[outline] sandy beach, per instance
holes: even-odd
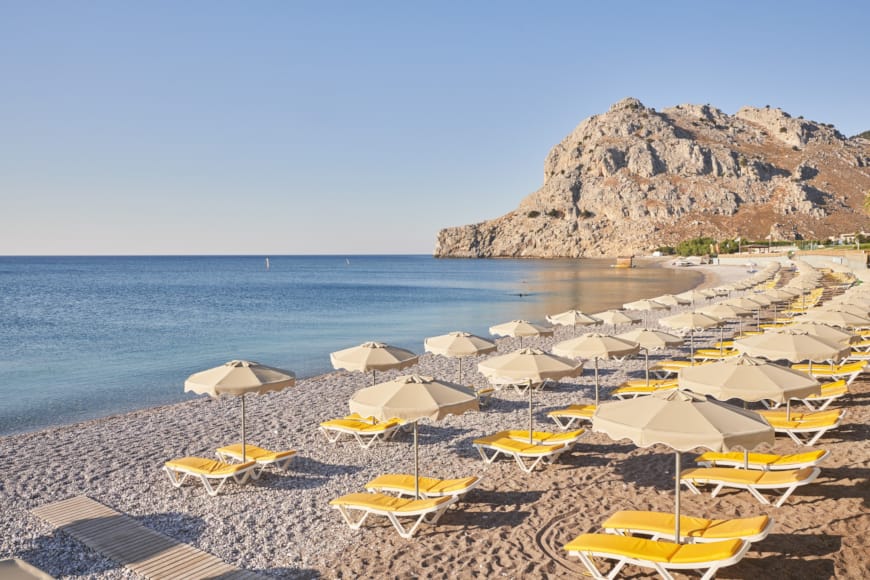
[[[295,449],[299,452],[287,473],[268,472],[258,481],[242,487],[228,482],[218,497],[209,497],[198,483],[174,489],[160,468],[167,459],[189,455],[213,457],[214,449],[236,440],[241,410],[237,399],[197,400],[0,439],[0,454],[6,472],[0,480],[0,557],[21,557],[58,578],[135,578],[134,574],[31,515],[29,509],[83,493],[130,516],[146,526],[215,555],[229,563],[268,576],[287,578],[445,578],[449,577],[568,578],[585,573],[580,563],[567,557],[561,546],[580,533],[597,530],[607,516],[619,509],[673,510],[673,453],[666,448],[639,449],[627,441],[617,443],[600,434],[587,433],[575,449],[554,464],[526,475],[508,460],[485,466],[470,441],[506,428],[523,428],[527,419],[527,397],[506,390],[495,395],[484,412],[452,416],[438,423],[420,422],[420,456],[423,474],[438,477],[483,476],[484,482],[433,526],[423,526],[413,541],[400,538],[384,518],[371,520],[359,530],[351,530],[327,503],[337,496],[362,490],[365,483],[382,472],[408,472],[413,466],[411,439],[407,433],[366,450],[349,441],[331,445],[316,428],[319,422],[346,414],[351,393],[370,384],[369,374],[336,372],[299,381],[295,387],[277,393],[247,398],[249,442],[271,449]],[[870,576],[870,527],[868,469],[870,462],[870,381],[858,379],[842,406],[849,409],[844,424],[815,445],[831,452],[816,483],[798,489],[782,507],[763,506],[745,492],[724,492],[716,498],[683,494],[683,513],[707,517],[735,517],[768,513],[776,520],[774,531],[738,564],[720,571],[720,578],[858,578]],[[538,429],[557,430],[545,412],[593,398],[591,370],[535,395],[535,419]],[[643,358],[600,363],[603,390],[642,374]],[[454,379],[457,361],[425,354],[410,372]],[[704,266],[705,286],[723,284],[749,276],[742,266]],[[570,336],[570,329],[559,328],[554,338],[527,341],[545,349]],[[773,452],[788,453],[800,450],[788,438],[778,437]],[[485,384],[469,363],[462,368],[472,384]],[[517,348],[517,339],[499,339],[500,353]],[[684,355],[687,349],[654,353],[652,359]],[[700,334],[700,343],[717,341],[719,330]],[[380,381],[409,372],[396,371],[379,374]],[[604,326],[603,333],[628,330]]]

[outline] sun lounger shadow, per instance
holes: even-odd
[[[835,578],[834,560],[826,558],[822,559],[806,560],[801,557],[788,557],[782,554],[764,557],[759,557],[756,553],[751,553],[748,558],[727,569],[727,578],[750,580],[758,580],[759,577],[763,577],[775,570],[775,578]],[[767,549],[767,542],[764,547]]]

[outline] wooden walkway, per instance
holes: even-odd
[[[120,513],[86,496],[77,496],[72,498],[34,508],[31,512],[81,542],[112,560],[147,578],[153,579],[208,578],[227,580],[252,580],[262,578],[252,572],[244,571],[225,563],[219,558],[145,527],[130,517]]]

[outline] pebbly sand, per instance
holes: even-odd
[[[30,508],[83,493],[133,517],[146,526],[211,553],[236,566],[270,576],[288,578],[377,578],[444,577],[567,578],[585,574],[580,562],[567,558],[560,546],[582,532],[595,530],[607,516],[618,509],[673,510],[673,452],[663,447],[644,449],[588,432],[573,453],[527,476],[508,460],[485,466],[470,443],[474,438],[507,428],[523,428],[527,419],[527,398],[512,392],[498,392],[485,412],[452,416],[438,423],[420,422],[421,473],[444,478],[480,474],[485,481],[433,526],[423,526],[412,541],[401,539],[384,518],[371,519],[359,530],[350,530],[328,503],[330,499],[359,490],[376,474],[409,471],[413,464],[411,437],[404,434],[364,451],[351,441],[331,445],[316,429],[318,422],[347,414],[347,401],[355,390],[370,385],[370,375],[336,372],[304,380],[280,393],[247,398],[249,441],[266,448],[299,450],[288,473],[266,473],[258,482],[242,487],[229,482],[218,497],[209,497],[198,483],[174,489],[160,468],[166,459],[188,455],[213,456],[213,449],[233,441],[239,430],[240,410],[238,399],[197,400],[0,439],[0,459],[5,470],[0,482],[0,557],[21,557],[58,578],[132,578],[137,576],[29,514]],[[849,409],[844,425],[817,444],[831,452],[816,483],[798,489],[782,508],[761,505],[746,492],[725,492],[717,498],[682,493],[683,514],[710,517],[736,517],[766,513],[776,518],[775,530],[737,565],[720,570],[720,578],[860,578],[870,576],[870,527],[868,469],[870,462],[870,382],[858,380],[843,405]],[[545,412],[593,397],[591,371],[535,395],[536,428],[556,431]],[[611,387],[642,373],[643,359],[601,363],[602,386]],[[457,361],[425,354],[412,372],[453,379]],[[746,277],[744,268],[733,266],[705,267],[707,287]],[[570,336],[570,329],[559,328],[555,338],[527,342],[545,348]],[[787,453],[798,449],[788,438],[778,437],[774,452]],[[474,364],[465,364],[463,373],[475,384],[484,384]],[[516,349],[517,339],[501,339],[499,351]],[[719,331],[701,334],[700,343],[716,341]],[[637,568],[629,568],[630,577],[655,577]],[[678,351],[653,354],[654,359],[684,354]],[[410,371],[381,373],[384,380]],[[603,332],[628,330],[604,326]]]

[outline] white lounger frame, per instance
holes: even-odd
[[[341,426],[330,426],[326,427],[321,424],[318,428],[325,436],[329,442],[335,444],[345,435],[352,436],[362,448],[370,448],[377,440],[386,441],[393,437],[402,425],[397,424],[379,431],[361,431]]]
[[[164,466],[163,469],[167,474],[172,485],[177,488],[181,487],[188,477],[196,478],[200,480],[209,496],[216,496],[224,484],[229,479],[234,479],[239,485],[244,485],[248,480],[257,466],[255,464],[231,474],[216,476],[208,476],[204,474],[198,473],[181,468]],[[210,480],[220,480],[220,482],[216,487],[211,484]]]
[[[824,454],[814,461],[809,461],[797,463],[772,465],[764,463],[755,463],[750,460],[748,464],[750,470],[763,471],[769,471],[792,470],[818,466],[831,452],[824,450]],[[695,461],[700,467],[732,467],[740,469],[744,469],[745,463],[743,460],[738,460],[723,459],[714,461]]]
[[[261,459],[251,459],[257,464],[251,473],[252,480],[258,480],[266,468],[270,466],[274,466],[281,471],[288,471],[290,462],[296,456],[295,451],[293,454],[273,460]],[[218,450],[216,454],[220,460],[226,462],[241,462],[241,455]]]
[[[802,428],[800,427],[789,427],[791,428],[773,426],[775,433],[783,433],[789,436],[796,444],[806,446],[812,446],[827,432],[840,426],[845,415],[843,412],[834,423],[821,427],[815,426]]]
[[[566,431],[572,428],[573,424],[583,421],[592,422],[592,417],[581,415],[566,409],[559,409],[548,413],[548,417],[552,418],[559,428]]]
[[[486,443],[473,443],[486,464],[491,464],[501,455],[514,458],[520,469],[526,473],[530,473],[543,461],[553,464],[561,454],[569,450],[570,446],[565,444],[551,445],[552,446],[540,445],[540,447],[551,447],[550,453],[544,454],[526,454],[516,451],[501,448],[492,444]],[[523,458],[533,460],[528,465]],[[493,452],[488,456],[487,451]]]
[[[734,482],[724,482],[720,480],[712,479],[699,479],[689,480],[681,478],[681,483],[685,485],[692,493],[699,495],[702,493],[696,485],[713,485],[715,486],[711,493],[711,497],[716,497],[719,492],[724,488],[744,489],[748,491],[761,503],[765,505],[773,505],[780,508],[787,498],[799,487],[812,483],[819,475],[821,471],[817,466],[806,479],[786,485],[752,484],[745,484]],[[784,490],[776,502],[772,502],[759,492],[763,489],[766,490]]]
[[[674,541],[675,536],[673,533],[674,529],[670,525],[669,532],[661,531],[653,531],[648,529],[620,528],[605,527],[604,531],[611,534],[627,536],[643,536],[653,540],[659,540]],[[682,543],[706,543],[720,541],[728,539],[739,539],[749,543],[760,541],[767,537],[772,529],[774,524],[774,519],[769,516],[767,525],[757,534],[750,536],[743,536],[731,538],[706,538],[698,536],[682,536]]]
[[[568,554],[579,558],[587,569],[596,580],[613,580],[626,564],[632,564],[647,568],[655,569],[665,580],[675,580],[668,570],[693,570],[703,573],[700,580],[711,580],[719,569],[735,564],[741,560],[750,546],[749,542],[744,542],[738,552],[728,559],[712,562],[707,566],[702,566],[698,563],[690,564],[677,564],[654,562],[632,558],[607,552],[593,551],[569,551]],[[616,561],[609,573],[605,575],[597,569],[590,557],[598,557]]]
[[[430,492],[421,488],[420,495],[424,498],[433,498],[449,496],[459,498],[463,496],[480,485],[482,478],[477,476],[476,481],[458,491],[446,492]],[[367,491],[374,493],[394,493],[400,496],[414,496],[414,489],[409,489],[402,486],[379,485],[375,486],[368,482],[365,487]]]
[[[454,496],[434,507],[420,510],[396,512],[391,510],[373,508],[369,506],[337,505],[331,506],[339,511],[346,523],[353,529],[359,529],[370,514],[387,517],[401,537],[411,539],[422,522],[433,524],[436,523],[447,509],[450,506],[457,502],[458,498]],[[410,528],[406,528],[399,520],[399,517],[416,517]],[[360,516],[355,518],[352,512],[361,512]]]

